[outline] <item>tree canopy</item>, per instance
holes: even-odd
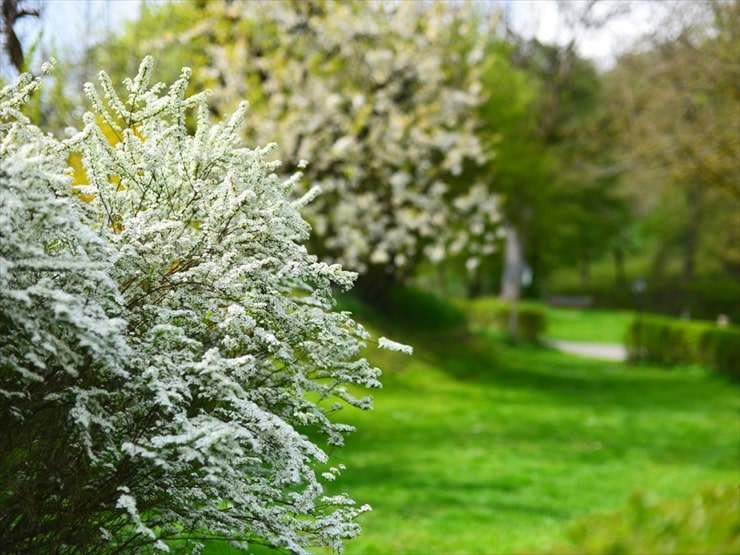
[[[681,276],[688,283],[696,277],[698,263],[704,266],[713,258],[721,264],[710,263],[713,272],[740,275],[740,240],[737,216],[740,205],[740,175],[738,168],[740,153],[740,125],[738,121],[740,70],[738,63],[738,2],[708,2],[684,5],[663,16],[663,31],[644,38],[640,48],[623,56],[607,77],[615,116],[620,122],[614,150],[629,169],[624,184],[638,194],[643,214],[651,213],[660,221],[659,244],[654,260],[657,268],[663,266],[672,249],[681,251]]]

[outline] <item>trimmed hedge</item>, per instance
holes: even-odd
[[[463,301],[465,313],[471,324],[482,327],[494,327],[508,334],[511,314],[511,304],[494,297],[484,297],[479,299]],[[547,324],[545,309],[539,305],[519,301],[516,305],[518,327],[516,340],[528,342],[538,342],[546,330]]]
[[[670,365],[696,364],[727,372],[740,378],[740,327],[734,326],[721,327],[711,322],[690,321],[652,315],[643,315],[634,320],[628,330],[626,341],[629,359],[634,362],[644,361]]]
[[[692,318],[712,320],[721,314],[727,315],[732,322],[740,322],[740,282],[720,279],[712,280],[705,279],[689,284],[670,282],[651,282],[648,277],[647,289],[640,300],[636,299],[630,287],[626,286],[620,287],[605,285],[562,287],[551,290],[548,294],[552,296],[590,296],[594,302],[593,306],[597,308],[632,310],[638,305],[648,312],[677,317],[682,312],[690,313]]]

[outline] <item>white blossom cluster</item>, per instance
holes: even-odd
[[[76,478],[87,470],[104,474],[117,445],[113,431],[118,417],[109,411],[119,400],[119,387],[130,377],[126,360],[131,353],[126,340],[121,295],[111,275],[116,251],[91,229],[89,216],[71,197],[71,179],[65,175],[66,157],[60,144],[31,124],[20,110],[40,84],[25,73],[15,83],[0,90],[0,420],[3,424],[0,447],[0,552],[48,552],[65,547],[43,527],[54,520],[62,521],[69,538],[75,536],[76,519],[85,519],[85,513],[75,516],[80,496],[62,476],[66,467],[68,477]]]
[[[125,81],[128,97],[119,98],[105,72],[99,76],[101,94],[91,83],[84,89],[94,108],[84,117],[84,129],[60,144],[42,135],[18,115],[13,95],[25,95],[23,85],[3,92],[2,128],[0,281],[0,325],[5,330],[0,348],[2,410],[22,425],[26,401],[33,396],[34,383],[50,379],[50,372],[65,372],[74,379],[61,383],[58,395],[69,397],[70,450],[78,450],[88,472],[80,477],[82,488],[113,487],[113,498],[99,506],[99,539],[111,546],[139,545],[139,552],[175,549],[164,540],[195,535],[228,538],[243,549],[253,540],[301,554],[316,544],[342,549],[343,541],[360,532],[354,518],[369,507],[358,507],[346,496],[325,496],[316,466],[329,460],[325,452],[304,434],[309,428],[324,433],[328,445],[339,445],[350,428],[329,417],[344,405],[370,409],[370,397],[357,397],[346,386],[379,387],[379,371],[358,355],[369,335],[347,313],[333,311],[332,287],[350,288],[356,275],[318,261],[303,245],[310,231],[297,210],[312,197],[291,201],[300,173],[284,181],[276,176],[277,163],[267,160],[275,147],[245,149],[238,138],[247,108],[243,103],[226,123],[211,125],[206,92],[187,97],[190,69],[165,91],[164,84],[150,85],[152,58],[145,58],[136,77]],[[81,154],[86,179],[75,184],[60,172],[60,161],[73,152]]]
[[[465,174],[466,167],[481,165],[488,157],[477,136],[476,109],[486,96],[479,78],[485,69],[484,43],[491,38],[473,6],[422,2],[259,2],[209,3],[185,33],[195,45],[204,40],[209,61],[195,77],[213,88],[215,107],[224,112],[232,109],[237,99],[249,98],[255,108],[248,130],[257,142],[280,136],[279,156],[290,173],[304,158],[311,162],[305,171],[308,183],[320,186],[324,194],[304,212],[327,254],[347,267],[365,274],[370,268],[406,275],[423,256],[438,261],[451,254],[489,252],[495,238],[491,232],[499,218],[492,188]],[[160,48],[179,38],[172,36],[154,41]],[[472,221],[484,223],[485,233],[468,228]]]
[[[125,343],[120,340],[122,323],[108,317],[108,313],[119,305],[120,299],[116,286],[109,276],[112,250],[83,224],[82,217],[63,198],[69,195],[70,179],[63,174],[65,166],[54,141],[32,125],[20,110],[39,83],[28,75],[24,75],[15,83],[0,90],[0,265],[0,302],[2,306],[0,348],[3,381],[0,387],[3,414],[21,422],[27,416],[22,402],[15,406],[14,399],[24,399],[26,386],[45,380],[50,373],[57,372],[76,378],[88,355],[94,356],[105,371],[124,376],[121,359],[126,351]]]

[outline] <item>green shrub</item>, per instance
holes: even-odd
[[[577,521],[569,530],[570,545],[560,546],[545,552],[560,555],[576,554],[591,555],[642,555],[648,553],[671,555],[702,554],[729,555],[740,553],[740,493],[736,484],[706,488],[695,495],[685,499],[657,501],[649,496],[642,494],[633,495],[628,509],[616,514],[585,517]]]
[[[496,314],[499,327],[502,331],[510,331],[511,314],[512,310],[516,310],[517,326],[516,335],[516,339],[528,342],[537,342],[540,338],[546,329],[546,318],[544,309],[527,305],[518,304],[514,306],[510,305],[502,305],[498,310]]]
[[[740,378],[740,328],[735,327],[729,328],[714,327],[705,330],[699,345],[701,360],[704,365],[729,372]]]
[[[626,339],[630,361],[636,362],[643,361],[671,365],[696,364],[727,372],[740,377],[740,328],[733,326],[722,327],[710,322],[689,321],[651,315],[643,315],[638,317],[630,326]]]
[[[494,327],[504,332],[509,332],[512,304],[493,297],[485,297],[480,299],[460,301],[460,304],[464,306],[465,313],[470,323],[480,327]],[[547,321],[545,309],[537,304],[525,302],[519,302],[515,305],[517,313],[517,340],[528,342],[537,342],[545,332],[547,325]]]

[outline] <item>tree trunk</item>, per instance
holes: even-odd
[[[479,265],[473,272],[469,274],[466,284],[467,294],[468,299],[474,299],[480,297],[483,291],[483,275]]]
[[[524,267],[524,260],[522,242],[516,229],[510,225],[505,228],[506,237],[504,263],[501,291],[500,297],[504,300],[515,302],[519,300],[521,296],[521,285],[522,274]]]
[[[24,9],[19,6],[19,0],[2,0],[2,32],[5,36],[5,42],[3,46],[5,53],[18,72],[23,72],[25,64],[24,53],[20,42],[15,30],[15,25],[18,20],[25,16],[39,16],[38,10]]]
[[[618,288],[626,288],[627,284],[627,280],[625,268],[624,249],[620,246],[615,246],[613,249],[613,253],[615,273],[615,283]]]
[[[385,294],[396,282],[392,273],[388,271],[382,266],[372,266],[359,276],[353,289],[360,297],[364,301],[370,304],[375,304],[381,300]]]
[[[580,258],[580,274],[581,284],[584,288],[589,285],[590,277],[590,258],[585,249]]]
[[[437,284],[438,293],[441,298],[448,298],[449,296],[448,278],[447,276],[446,267],[444,263],[439,263],[435,265],[435,273]]]
[[[685,284],[691,282],[694,278],[696,263],[696,254],[698,246],[702,212],[703,188],[699,185],[694,185],[687,190],[686,195],[686,199],[688,204],[689,214],[685,233],[683,257],[683,268],[682,277]]]
[[[522,275],[524,267],[524,259],[522,242],[520,236],[515,228],[511,226],[506,226],[506,238],[504,264],[502,279],[501,299],[509,301],[510,307],[508,325],[508,331],[512,340],[517,342],[518,334],[518,310],[517,303],[521,297],[522,285]]]

